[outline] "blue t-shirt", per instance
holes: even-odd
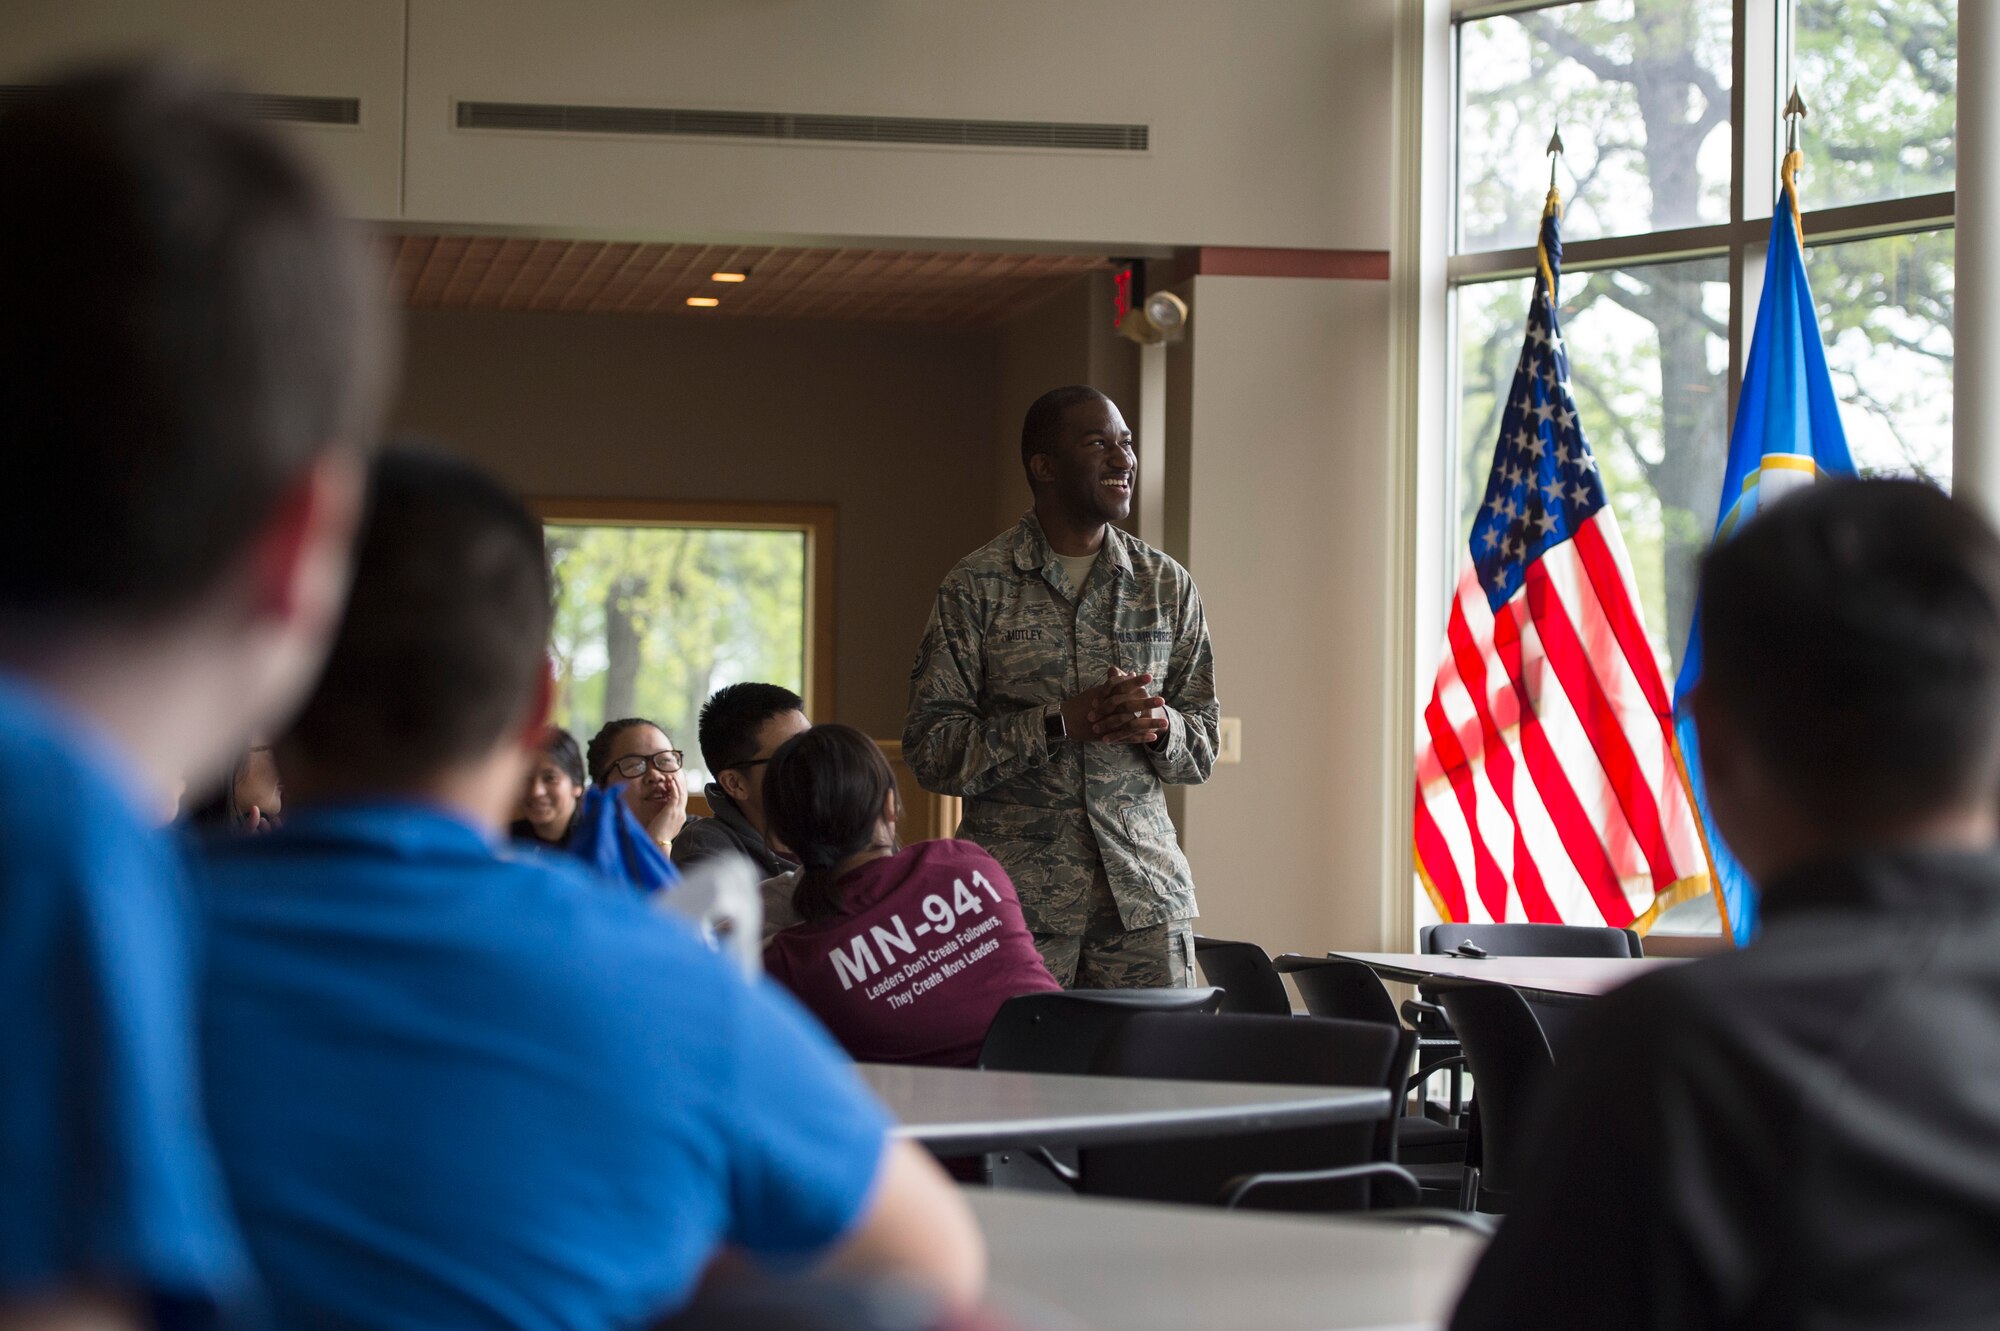
[[[723,1242],[781,1261],[809,1259],[831,1247],[865,1211],[884,1147],[887,1118],[828,1039],[774,986],[750,983],[679,924],[563,857],[498,848],[465,822],[412,805],[372,804],[293,812],[278,833],[212,844],[200,894],[210,933],[203,1002],[204,1077],[221,1166],[280,1325],[325,1328],[627,1328],[678,1306]]]
[[[0,1301],[85,1282],[135,1290],[155,1301],[163,1322],[199,1324],[239,1292],[245,1269],[202,1124],[196,1095],[188,906],[182,864],[173,838],[149,826],[111,740],[17,681],[0,678],[0,1014]]]

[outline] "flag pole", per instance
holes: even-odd
[[[1787,147],[1781,166],[1781,179],[1791,210],[1797,238],[1803,249],[1802,217],[1797,192],[1796,176],[1803,163],[1802,154],[1798,148],[1798,122],[1810,113],[1795,83],[1781,114],[1786,122]]]
[[[1550,177],[1543,218],[1560,218],[1562,214],[1560,193],[1557,184],[1557,169],[1560,158],[1565,151],[1557,125],[1545,151],[1550,159]],[[1544,232],[1537,230],[1537,260],[1540,273],[1547,285],[1551,308],[1557,306],[1556,278],[1549,260]]]

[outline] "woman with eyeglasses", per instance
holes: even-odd
[[[683,755],[660,726],[644,718],[625,718],[607,722],[590,741],[586,755],[593,784],[603,788],[623,783],[622,799],[653,841],[667,852],[687,822],[687,792],[682,764]]]

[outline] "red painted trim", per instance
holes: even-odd
[[[1198,247],[1181,251],[1176,255],[1176,282],[1197,275],[1218,276],[1300,278],[1334,280],[1388,280],[1390,273],[1390,255],[1385,251],[1225,247]]]

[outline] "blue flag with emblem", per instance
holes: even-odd
[[[1764,282],[1732,432],[1714,539],[1721,542],[1778,495],[1823,476],[1854,474],[1803,262],[1796,184],[1800,155],[1792,150],[1784,159],[1782,188],[1773,221]],[[1675,726],[1684,775],[1698,812],[1724,926],[1739,947],[1749,941],[1757,926],[1758,904],[1753,885],[1718,833],[1709,808],[1696,732],[1686,698],[1701,678],[1703,657],[1699,604],[1674,691]]]

